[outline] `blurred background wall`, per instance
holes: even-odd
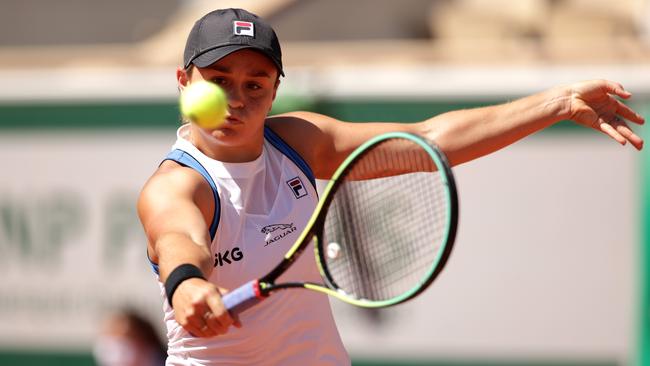
[[[650,2],[646,0],[400,0],[329,0],[203,1],[199,0],[83,1],[1,0],[0,5],[0,152],[4,158],[0,182],[0,365],[93,365],[92,353],[107,315],[125,306],[137,309],[163,333],[160,291],[145,257],[145,239],[134,210],[138,191],[174,142],[178,119],[175,73],[188,31],[196,19],[217,7],[244,7],[270,20],[282,41],[286,72],[273,113],[299,109],[312,110],[350,121],[416,121],[450,110],[503,102],[553,86],[593,78],[608,78],[620,82],[635,95],[630,103],[646,117],[650,116]],[[649,243],[648,153],[621,146],[596,133],[565,122],[492,155],[456,168],[461,201],[460,233],[451,261],[438,282],[421,297],[409,303],[381,311],[363,311],[331,300],[342,335],[356,365],[650,365],[646,248]]]

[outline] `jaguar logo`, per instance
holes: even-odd
[[[288,229],[292,227],[293,227],[293,223],[289,224],[276,224],[268,225],[262,228],[261,231],[262,233],[267,234],[271,233],[277,230],[281,230]]]
[[[265,236],[265,247],[275,242],[296,231],[296,228],[293,223],[288,224],[276,224],[268,225],[262,228],[261,231]]]

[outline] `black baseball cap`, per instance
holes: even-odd
[[[280,44],[275,32],[270,25],[256,15],[242,9],[235,9],[231,8],[212,11],[196,21],[187,39],[184,54],[184,66],[187,70],[192,64],[198,67],[207,67],[224,57],[236,51],[247,48],[259,51],[271,59],[278,69],[280,75],[284,76]]]

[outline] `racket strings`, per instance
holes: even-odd
[[[413,251],[409,252],[410,256],[409,262],[412,263],[412,267],[417,268],[426,268],[431,265],[431,254],[432,247],[435,254],[440,250],[440,243],[442,240],[442,234],[431,243],[431,247],[421,246],[413,246]],[[431,201],[425,201],[425,205],[414,207],[418,212],[414,212],[414,216],[418,216],[432,214],[432,221],[434,225],[432,232],[437,233],[443,233],[444,229],[445,215],[441,215],[440,212],[430,205]],[[396,281],[407,281],[407,283],[415,283],[422,278],[422,273],[411,271],[410,265],[397,269],[394,275]],[[426,235],[431,232],[423,231],[415,232],[416,231],[408,231],[405,240],[412,242],[420,242],[432,239]],[[438,202],[443,202],[444,197],[437,197]]]
[[[376,243],[381,240],[398,245],[398,239],[414,242],[422,242],[422,238],[417,235],[408,235],[397,239],[383,233],[398,230],[401,225],[409,223],[394,220],[389,224],[397,228],[385,227],[379,233],[367,230],[375,225],[345,225],[342,227],[347,227],[344,243],[355,243],[355,245],[346,245],[344,253],[350,252],[349,270],[356,271],[352,276],[361,280],[352,283],[352,292],[363,298],[378,300],[385,298],[390,298],[405,291],[425,275],[421,272],[413,269],[430,267],[431,258],[426,257],[427,251],[422,248],[415,247],[410,251],[401,251],[399,247],[388,245],[377,246]],[[395,283],[410,275],[413,277],[409,283],[403,284],[406,288],[391,292],[386,292],[385,286],[388,281]],[[387,222],[385,218],[380,217],[388,215],[376,215],[385,211],[375,211],[370,218],[370,222]],[[349,229],[350,226],[359,226],[364,230],[360,230],[356,240]],[[374,244],[374,252],[362,252],[360,248],[367,248]],[[349,212],[340,219],[344,221],[351,216]]]
[[[386,300],[401,296],[417,288],[432,271],[443,242],[448,219],[448,204],[445,184],[432,157],[417,144],[406,139],[389,139],[369,150],[351,165],[335,195],[325,220],[324,233],[325,266],[335,284],[349,295],[357,298],[378,301]],[[334,245],[341,250],[337,255],[330,256],[328,245]]]

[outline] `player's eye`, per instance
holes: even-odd
[[[260,85],[256,83],[248,83],[248,88],[252,90],[258,90],[262,88],[261,85]]]
[[[217,78],[213,78],[212,81],[213,82],[218,85],[225,85],[226,81],[225,78],[219,77],[215,77]]]

